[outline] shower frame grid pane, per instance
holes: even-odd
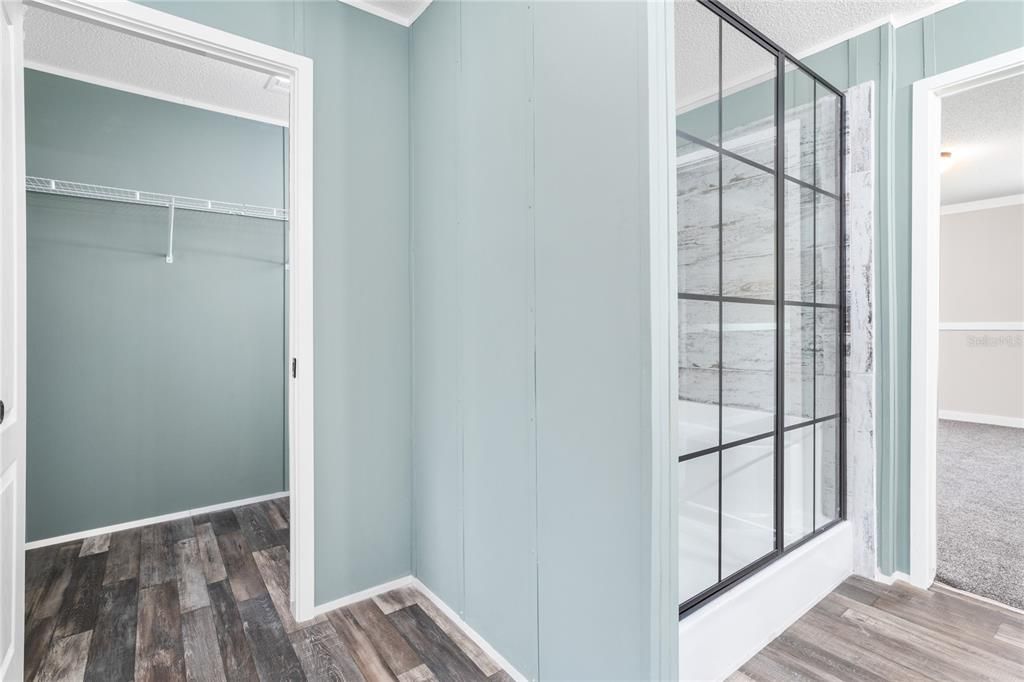
[[[679,604],[680,619],[723,592],[846,519],[845,357],[843,340],[846,332],[846,253],[845,162],[846,142],[845,127],[846,95],[786,51],[768,39],[717,0],[696,0],[718,18],[718,144],[713,144],[679,130],[677,136],[717,153],[718,187],[718,295],[677,293],[678,300],[697,300],[718,303],[718,445],[678,456],[679,462],[718,453],[718,582]],[[773,175],[775,180],[775,298],[771,300],[723,295],[723,196],[722,157],[730,157]],[[723,348],[724,328],[723,309],[725,302],[775,305],[775,397],[774,430],[723,443]],[[723,28],[725,22],[775,56],[775,137],[774,170],[747,159],[723,147]],[[722,476],[724,451],[774,436],[774,549],[731,575],[722,576]],[[817,314],[813,315],[812,392],[813,419],[785,425],[785,315],[788,305],[838,310],[835,344],[836,356],[836,410],[832,414],[818,415],[816,399],[818,350]],[[785,433],[806,427],[812,428],[812,443],[816,449],[818,425],[836,419],[838,427],[837,517],[819,528],[816,523],[817,488],[816,453],[812,452],[812,532],[787,545],[784,532],[785,492],[784,485]],[[785,299],[785,184],[787,180],[812,191],[813,240],[812,301],[793,301]],[[813,80],[812,97],[812,183],[785,173],[785,79],[787,62],[800,69]],[[817,198],[818,194],[836,199],[838,214],[835,254],[837,261],[838,277],[835,303],[818,302]],[[838,155],[838,194],[817,186],[817,116],[819,87],[837,96],[839,108],[833,147]]]

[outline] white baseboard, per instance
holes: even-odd
[[[471,627],[452,609],[418,579],[410,575],[371,587],[322,604],[315,605],[311,613],[310,618],[362,601],[395,589],[409,586],[417,590],[431,601],[470,639],[475,643],[496,663],[517,682],[527,682],[528,678],[520,673],[490,644]]]
[[[968,422],[1016,428],[1024,428],[1024,418],[993,415],[946,410],[938,410],[938,418],[944,420]]]
[[[70,542],[94,536],[112,533],[139,527],[176,520],[200,514],[209,513],[284,497],[289,495],[288,491],[274,493],[201,507],[112,525],[25,543],[25,549],[30,550],[55,544]]]
[[[412,586],[429,599],[450,619],[496,663],[511,677],[518,682],[527,682],[528,678],[513,667],[501,654],[470,626],[452,609],[417,578],[412,578]]]
[[[909,584],[913,584],[910,576],[906,573],[898,571],[893,572],[891,575],[886,575],[877,571],[874,579],[875,581],[886,585],[891,585],[898,581],[904,582]]]
[[[365,600],[386,592],[411,585],[413,580],[411,576],[406,576],[365,589],[336,599],[326,603],[314,605],[309,617],[310,618]]]
[[[781,558],[681,620],[679,624],[679,680],[723,680],[733,673],[852,574],[853,532],[848,520]]]

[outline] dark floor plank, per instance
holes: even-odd
[[[207,606],[182,613],[182,631],[186,674],[188,681],[224,680],[225,674],[212,609]]]
[[[65,592],[58,616],[54,637],[61,638],[91,630],[95,624],[99,605],[100,589],[105,571],[106,553],[75,558],[71,580]]]
[[[181,612],[184,613],[210,605],[205,574],[196,538],[190,537],[175,544],[175,549],[178,595]]]
[[[329,621],[344,643],[365,679],[369,681],[388,680],[396,679],[350,610],[346,608],[341,608],[330,611],[326,614]]]
[[[173,540],[170,526],[166,524],[157,524],[140,528],[140,566],[139,571],[140,587],[144,588],[169,582],[176,580],[176,564],[173,549]]]
[[[426,664],[420,664],[420,665],[406,672],[399,676],[399,682],[439,682],[434,674]],[[503,679],[492,677],[488,680],[498,680],[498,682],[505,682],[507,681]],[[507,682],[512,682],[511,677]]]
[[[56,617],[51,617],[35,620],[30,620],[26,626],[25,633],[24,664],[24,680],[32,680],[40,668],[50,648],[52,635],[56,624]]]
[[[267,593],[267,589],[257,568],[247,541],[241,531],[217,536],[218,545],[232,591],[236,600],[241,603],[249,599],[263,595]]]
[[[217,536],[234,532],[240,532],[240,528],[237,517],[235,515],[233,510],[228,509],[215,512],[211,512],[209,516],[211,524]]]
[[[172,543],[175,543],[189,538],[194,537],[194,529],[191,517],[185,517],[165,522],[170,534]]]
[[[202,513],[191,516],[194,528],[198,528],[198,526],[211,523],[210,518],[210,513]]]
[[[485,680],[486,676],[438,626],[417,604],[392,613],[387,616],[397,629],[435,674],[440,679],[456,682]]]
[[[257,673],[236,603],[227,579],[207,585],[215,622],[217,638],[224,662],[228,682],[248,682],[257,678]]]
[[[173,581],[140,589],[138,600],[138,614],[135,671],[135,682],[186,680],[180,612],[176,585]]]
[[[508,673],[503,670],[499,670],[487,678],[491,682],[515,682],[513,678]]]
[[[27,614],[30,620],[39,620],[57,616],[72,576],[75,561],[80,550],[80,544],[73,543],[60,547],[56,554],[46,581],[35,601],[31,611]]]
[[[319,615],[298,625],[292,616],[289,594],[289,583],[290,577],[289,568],[290,558],[287,549],[281,546],[277,546],[262,550],[253,552],[253,558],[286,632],[293,632],[301,627],[326,622],[325,616]]]
[[[83,540],[82,547],[80,551],[80,557],[88,556],[101,553],[108,551],[111,537],[109,533],[105,534],[89,536]]]
[[[96,624],[93,630],[85,673],[85,679],[97,682],[107,682],[113,680],[130,680],[135,674],[135,660],[138,583],[137,579],[128,579],[109,584],[101,588]]]
[[[427,615],[459,648],[465,656],[475,664],[476,668],[488,676],[498,672],[501,668],[471,639],[429,598],[420,592],[416,590],[417,604]]]
[[[226,571],[222,560],[216,536],[210,523],[206,523],[196,526],[196,537],[205,576],[208,583],[220,582],[227,577]]]
[[[368,599],[351,605],[349,609],[370,639],[385,662],[397,677],[425,662],[413,649],[373,600]]]
[[[60,545],[48,545],[25,552],[25,586],[26,592],[32,592],[44,588],[53,570]]]
[[[290,633],[289,638],[308,679],[313,680],[327,680],[345,682],[364,682],[365,679],[341,638],[331,624],[325,621],[320,622]]]
[[[402,587],[377,595],[372,598],[384,614],[388,614],[411,605],[417,603],[419,596],[418,592],[412,587]]]
[[[54,638],[41,667],[35,678],[36,682],[75,682],[83,680],[92,632],[86,631],[62,638]]]
[[[260,678],[266,682],[277,682],[283,680],[306,680],[301,666],[281,623],[269,595],[264,594],[238,603],[238,607],[246,637]]]
[[[137,578],[139,577],[139,569],[141,533],[140,529],[136,528],[115,533],[111,536],[104,584],[109,584],[123,580]]]
[[[285,521],[286,525],[290,525],[290,513],[291,509],[290,504],[290,496],[284,496],[271,501],[277,507],[279,512]]]
[[[235,515],[238,520],[240,528],[253,551],[263,550],[278,544],[276,530],[266,516],[262,504],[252,504],[234,509]]]
[[[272,526],[275,530],[288,529],[289,523],[287,516],[281,511],[281,507],[277,503],[277,499],[264,502],[262,506],[264,514]],[[288,498],[277,498],[286,500]]]

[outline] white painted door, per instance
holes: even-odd
[[[3,404],[0,419],[0,680],[21,680],[23,667],[25,488],[25,228],[23,77],[23,7],[19,0],[0,0],[0,400]]]

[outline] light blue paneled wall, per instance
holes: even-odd
[[[649,256],[645,248],[648,233],[646,7],[645,3],[563,3],[537,3],[534,31],[536,124],[535,139],[538,479],[541,673],[551,679],[650,679],[651,620],[651,468],[649,394],[650,341]]]
[[[163,11],[308,56],[314,61],[314,274],[315,424],[316,602],[322,603],[411,573],[410,353],[409,202],[409,30],[334,0],[302,0],[173,2],[147,3]]]
[[[180,211],[176,219],[175,264],[166,264],[167,209],[29,193],[27,214],[28,316],[28,367],[27,538],[31,541],[286,490],[284,222]],[[278,127],[165,102],[29,70],[26,74],[26,162],[28,175],[269,206],[284,205],[284,130]]]
[[[909,571],[910,465],[910,405],[915,396],[910,395],[911,220],[912,89],[914,81],[1024,46],[1024,3],[997,0],[968,0],[896,29],[891,26],[880,27],[803,60],[827,77],[849,86],[874,79],[878,85],[876,152],[876,248],[878,305],[877,330],[878,449],[879,561],[882,572]]]
[[[415,574],[526,675],[546,679],[647,679],[651,676],[649,422],[644,406],[649,357],[646,282],[646,122],[645,5],[629,3],[461,3],[435,1],[412,27],[413,365],[413,563]]]

